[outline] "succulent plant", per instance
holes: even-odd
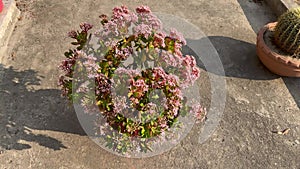
[[[294,9],[292,9],[288,11],[283,14],[278,18],[278,22],[275,28],[274,36],[274,40],[277,46],[283,50],[284,51],[288,53],[293,57],[300,59],[300,7]]]

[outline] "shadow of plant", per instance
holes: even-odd
[[[68,106],[64,99],[60,97],[60,90],[51,89],[41,90],[29,90],[29,85],[39,85],[41,77],[33,70],[17,71],[13,67],[5,68],[0,63],[0,95],[1,99],[0,106],[0,149],[8,150],[11,149],[19,150],[31,148],[31,146],[25,143],[19,143],[23,141],[34,142],[42,146],[55,150],[59,150],[63,148],[67,148],[61,141],[43,134],[36,133],[32,130],[47,130],[84,135],[85,135],[78,121],[74,110]]]
[[[273,74],[267,69],[263,65],[258,58],[256,54],[256,49],[255,45],[247,42],[242,41],[227,37],[217,36],[210,36],[208,38],[218,53],[220,61],[221,61],[225,72],[225,77],[234,77],[247,79],[258,80],[267,80],[274,79],[279,77]],[[208,58],[211,57],[213,51],[208,51],[207,44],[206,40],[208,39],[204,38],[199,40],[188,40],[188,43],[193,44],[197,44],[198,50],[202,53],[198,56],[189,48],[184,48],[184,54],[190,54],[195,55],[197,59],[198,66],[205,70],[206,70],[205,66],[202,61],[204,57]],[[213,73],[219,75],[218,71],[211,70],[210,73]]]

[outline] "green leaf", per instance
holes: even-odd
[[[111,149],[113,146],[113,144],[111,143],[107,143],[106,146],[107,147]]]
[[[156,95],[152,96],[153,99],[159,99],[159,97],[156,93]]]
[[[145,129],[142,125],[141,127],[141,135],[143,136],[145,133]]]
[[[121,147],[123,146],[119,145],[118,144],[117,149],[121,150],[123,148]]]

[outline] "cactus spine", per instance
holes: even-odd
[[[300,59],[300,7],[290,10],[283,14],[279,17],[278,22],[275,28],[274,36],[274,40],[277,46],[281,48],[283,51],[287,52],[292,56]]]

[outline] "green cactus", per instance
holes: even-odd
[[[274,36],[274,40],[277,46],[281,48],[284,51],[288,53],[292,56],[300,59],[300,7],[293,9],[286,12],[279,17],[278,22],[275,28]]]

